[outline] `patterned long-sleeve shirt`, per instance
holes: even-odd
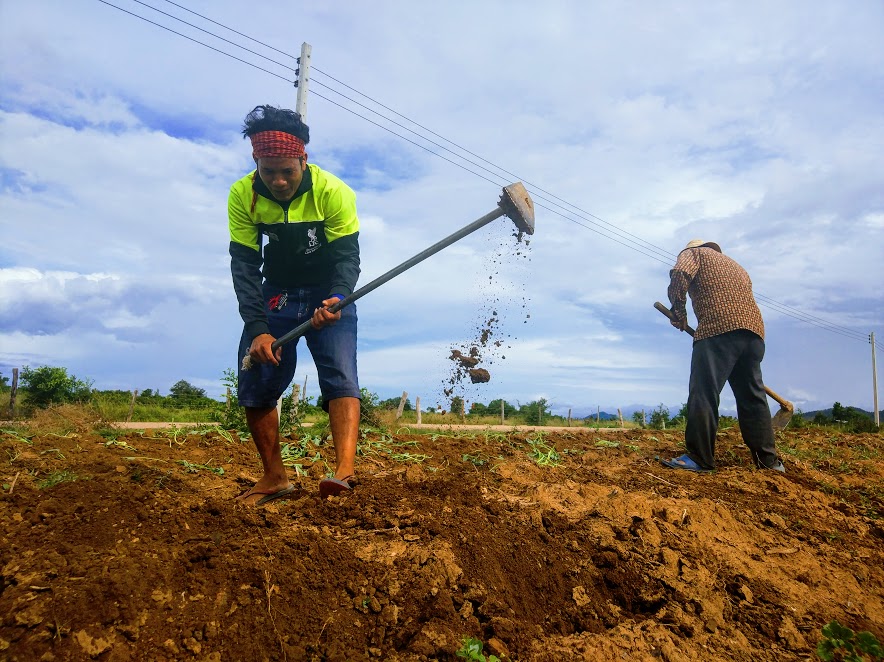
[[[670,282],[668,293],[673,313],[680,321],[687,322],[686,305],[686,296],[690,295],[697,322],[694,342],[739,329],[747,329],[764,338],[764,324],[760,311],[752,293],[752,284],[749,275],[736,261],[709,247],[698,247],[683,250],[678,256],[675,266],[670,272]]]

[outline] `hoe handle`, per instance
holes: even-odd
[[[360,288],[328,308],[329,312],[335,313],[347,306],[424,260],[507,213],[505,209],[499,206],[497,208],[445,238]],[[272,344],[272,351],[306,334],[312,328],[311,321],[307,321],[275,340]],[[250,369],[253,363],[250,356],[246,355],[242,361],[242,368],[246,370]]]
[[[493,211],[445,238],[360,288],[328,308],[329,312],[335,313],[384,284],[424,260],[489,223],[504,215],[505,210],[499,207]],[[272,350],[274,351],[281,346],[307,333],[312,328],[309,320],[272,342]]]
[[[776,393],[766,386],[764,387],[766,394],[776,401],[780,406],[790,412],[794,410],[794,405]],[[675,321],[675,317],[671,310],[659,302],[655,302],[654,307],[671,320]],[[695,333],[694,329],[688,325],[686,325],[684,330],[693,337]]]

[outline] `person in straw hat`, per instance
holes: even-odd
[[[730,384],[736,400],[740,431],[757,467],[784,472],[785,468],[776,451],[774,433],[762,377],[761,364],[765,351],[763,319],[752,292],[750,276],[737,262],[723,254],[718,243],[696,239],[689,242],[679,254],[670,275],[668,294],[673,316],[672,325],[683,331],[687,328],[686,298],[689,294],[697,321],[692,353],[685,437],[686,454],[661,462],[671,468],[702,472],[715,469],[714,451],[719,415],[720,394],[726,382]]]
[[[254,486],[236,498],[247,505],[259,505],[288,496],[293,490],[282,461],[276,404],[294,377],[296,365],[295,344],[272,351],[272,341],[310,319],[313,328],[304,336],[317,370],[323,408],[328,412],[336,457],[336,472],[319,483],[320,497],[333,496],[352,489],[360,408],[356,355],[357,329],[356,305],[351,305],[333,314],[327,308],[352,293],[360,273],[359,228],[354,192],[338,178],[306,160],[309,129],[297,112],[262,104],[254,108],[244,120],[243,135],[250,140],[256,168],[233,184],[228,199],[231,267],[233,282],[244,326],[237,357],[247,354],[259,365],[238,373],[238,401],[245,409],[249,429],[262,461],[264,474]]]

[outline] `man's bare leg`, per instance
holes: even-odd
[[[286,470],[282,461],[279,440],[279,422],[278,413],[275,407],[265,409],[245,407],[246,417],[250,432],[262,461],[264,474],[251,490],[251,494],[241,499],[244,503],[252,504],[259,500],[267,493],[274,493],[290,486]]]
[[[360,415],[360,399],[351,397],[341,397],[329,401],[329,418],[331,431],[335,448],[336,460],[336,466],[335,479],[345,479],[355,474],[355,461]]]

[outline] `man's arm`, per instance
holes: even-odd
[[[672,325],[683,332],[687,326],[686,299],[690,280],[686,273],[675,269],[670,270],[670,283],[668,289],[668,295],[671,305],[671,311],[674,317],[670,319]]]
[[[251,220],[237,195],[231,190],[228,202],[228,212],[230,235],[229,251],[231,258],[231,272],[233,283],[239,306],[239,311],[245,325],[247,335],[252,339],[261,334],[270,334],[263,299],[261,267],[263,263],[260,241],[260,234],[257,227]]]
[[[699,264],[694,251],[689,249],[681,252],[674,267],[670,272],[670,283],[668,289],[668,294],[674,319],[670,320],[672,325],[682,331],[686,329],[688,322],[686,309],[687,293],[691,283],[699,268]]]
[[[328,241],[329,260],[331,265],[329,295],[339,295],[348,296],[354,291],[360,272],[359,223],[356,211],[355,193],[348,187],[342,184],[331,190],[323,202],[325,234]]]

